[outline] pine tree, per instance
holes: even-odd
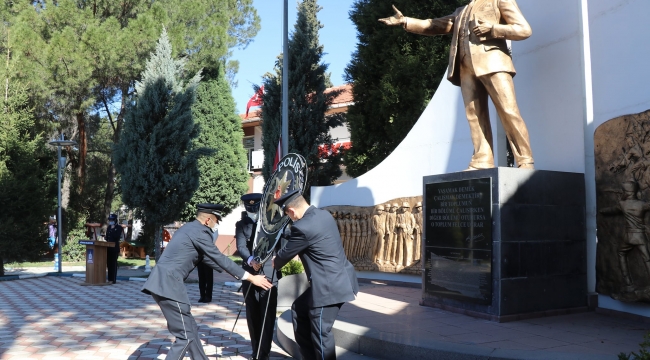
[[[34,117],[32,111],[27,105],[27,90],[19,84],[11,83],[8,92],[7,100],[3,102],[4,110],[0,110],[0,205],[0,266],[0,276],[4,275],[3,261],[37,260],[48,248],[43,224],[47,219],[47,215],[52,212],[56,204],[46,201],[56,195],[56,176],[52,164],[56,164],[56,159],[45,147],[47,142],[42,134],[34,132]]]
[[[428,37],[409,33],[398,27],[387,27],[377,20],[392,15],[392,3],[406,16],[425,18],[434,18],[449,15],[457,8],[466,4],[468,0],[438,0],[419,2],[404,0],[356,0],[349,17],[357,27],[358,41],[357,48],[345,73],[346,81],[353,84],[354,105],[349,108],[347,119],[351,135],[352,148],[344,154],[347,174],[355,177],[364,174],[385,159],[405,137],[418,119],[436,90],[447,68],[450,40],[449,36]]]
[[[155,250],[157,259],[159,258],[160,240],[163,225],[178,219],[186,202],[190,200],[199,183],[199,172],[197,163],[200,156],[211,154],[209,150],[194,148],[193,141],[198,135],[198,128],[194,123],[191,110],[195,94],[195,88],[200,78],[198,73],[185,85],[182,80],[183,62],[172,58],[171,45],[164,28],[155,50],[148,61],[141,82],[136,84],[137,94],[135,104],[130,107],[126,113],[124,130],[119,143],[114,147],[113,158],[117,171],[121,174],[120,183],[123,201],[127,206],[139,208],[143,212],[146,222],[155,224],[156,231]]]
[[[240,118],[236,113],[235,103],[231,94],[231,90],[222,67],[203,72],[204,78],[197,90],[196,100],[192,108],[193,117],[201,129],[200,134],[194,141],[194,147],[209,147],[214,149],[217,153],[199,159],[198,164],[200,175],[198,188],[182,213],[182,220],[191,221],[196,215],[196,205],[202,203],[219,203],[225,205],[225,213],[230,213],[239,203],[241,195],[246,192],[248,176],[246,169],[247,157],[242,143],[243,135]]]
[[[107,219],[116,193],[115,168],[110,160],[105,170],[102,158],[101,169],[91,153],[97,151],[92,142],[98,138],[90,129],[93,115],[100,111],[112,136],[111,142],[117,145],[122,130],[127,104],[133,100],[134,81],[139,77],[160,33],[161,24],[167,26],[176,56],[187,58],[187,67],[192,73],[204,67],[209,67],[228,58],[233,47],[245,47],[259,30],[260,20],[253,5],[253,0],[173,0],[151,1],[139,0],[117,1],[40,0],[24,2],[0,2],[0,53],[6,54],[5,39],[11,30],[12,60],[18,62],[14,76],[29,86],[38,121],[56,126],[60,132],[74,135],[79,144],[79,151],[69,155],[70,163],[77,171],[72,180],[78,193],[72,195],[83,200],[69,204],[74,207],[91,198],[93,207],[103,197],[102,216],[95,219]],[[103,172],[105,189],[98,193],[97,174],[87,174],[92,171]],[[228,61],[230,74],[237,70],[236,61]],[[88,203],[75,211],[88,212]]]
[[[308,168],[308,178],[305,194],[309,198],[308,189],[312,186],[329,185],[341,175],[341,153],[330,154],[319,152],[319,146],[330,150],[333,141],[329,133],[330,129],[341,125],[344,119],[341,114],[326,116],[326,111],[340,91],[325,92],[328,76],[326,72],[328,66],[322,62],[323,46],[319,44],[318,31],[323,27],[317,18],[317,13],[321,9],[316,0],[303,0],[298,7],[298,17],[289,44],[289,135],[288,144],[289,152],[295,152],[305,157]],[[273,161],[281,131],[281,102],[282,54],[275,65],[275,74],[267,74],[263,82],[265,87],[264,104],[262,108],[263,126],[263,146],[265,157],[263,171],[264,178],[268,178],[272,172]]]

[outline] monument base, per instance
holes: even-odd
[[[482,170],[438,175],[424,177],[424,198],[425,230],[422,253],[425,260],[422,305],[440,307],[495,321],[505,321],[523,318],[582,311],[587,308],[585,205],[584,174],[508,168]]]

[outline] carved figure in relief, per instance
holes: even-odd
[[[390,203],[386,205],[386,210],[388,211],[386,221],[386,243],[385,247],[386,249],[385,258],[385,262],[390,264],[395,265],[394,259],[395,249],[394,244],[395,236],[394,232],[396,219],[396,207],[392,207]]]
[[[368,248],[369,243],[368,230],[368,215],[364,213],[360,221],[361,233],[361,245],[360,247],[359,256],[362,261],[368,261],[370,256]]]
[[[408,202],[404,202],[402,207],[403,215],[403,222],[401,227],[403,240],[403,247],[404,251],[403,260],[403,266],[410,266],[413,262],[413,234],[416,223],[415,218],[410,210],[410,205]]]
[[[358,218],[358,214],[354,213],[352,215],[352,235],[353,241],[351,244],[351,256],[350,260],[355,263],[358,259],[359,235],[360,237],[360,226]]]
[[[415,221],[415,226],[413,234],[414,238],[413,251],[414,249],[413,261],[417,262],[421,259],[422,233],[422,202],[417,202],[413,213]]]
[[[342,242],[345,246],[345,233],[344,220],[344,216],[343,212],[339,211],[337,214],[336,222],[338,230],[340,234],[342,241]]]
[[[412,233],[412,227],[410,210],[410,206],[406,201],[398,210],[396,218],[396,242],[395,263],[399,266],[408,266],[408,259],[410,252],[412,257],[412,249],[407,250],[408,244],[412,245],[412,241],[409,241]]]
[[[384,212],[384,205],[378,205],[376,210],[376,214],[372,216],[371,226],[372,236],[372,255],[371,259],[373,263],[383,264],[384,246],[384,239],[386,227],[386,215]]]
[[[341,239],[342,243],[344,243],[344,235],[341,231],[341,228],[339,224],[339,218],[338,213],[337,211],[333,211],[332,213],[331,211],[332,217],[333,217],[336,224],[337,224],[337,228],[339,232]]]
[[[645,216],[646,212],[650,211],[650,202],[639,200],[637,196],[638,186],[637,182],[631,181],[622,182],[623,194],[617,206],[601,209],[600,213],[607,215],[622,214],[626,222],[626,236],[619,242],[619,246],[617,252],[620,269],[623,275],[625,285],[623,289],[624,292],[634,292],[636,288],[630,276],[628,266],[627,259],[628,255],[632,250],[637,249],[641,254],[646,270],[648,276],[650,276],[650,255],[648,251],[648,239],[645,230]]]
[[[398,262],[397,258],[397,254],[398,250],[397,245],[398,240],[397,235],[397,217],[399,206],[396,202],[391,205],[392,220],[393,219],[390,229],[392,235],[391,254],[390,260],[392,265],[396,265]]]
[[[627,147],[620,159],[610,165],[610,171],[615,173],[623,171],[627,180],[633,180],[638,182],[643,180],[643,176],[644,170],[648,167],[648,163],[644,156],[644,152],[641,145],[637,141],[634,135],[630,133],[628,133],[625,140]]]
[[[345,215],[344,224],[346,239],[344,246],[344,250],[347,258],[350,259],[350,245],[352,241],[352,223],[350,217],[350,213],[346,213]]]

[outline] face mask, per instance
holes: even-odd
[[[213,233],[218,231],[219,225],[218,223],[215,223],[213,227],[211,227],[211,229]]]
[[[252,219],[255,223],[257,221],[258,217],[258,213],[255,213],[247,212],[248,217]]]
[[[109,221],[109,225],[115,225],[115,222],[113,221]]]

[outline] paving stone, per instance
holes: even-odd
[[[166,331],[166,322],[157,305],[150,296],[140,292],[141,282],[122,281],[112,286],[88,287],[80,286],[84,279],[72,277],[41,277],[2,283],[0,294],[0,360],[44,360],[81,359],[85,360],[124,359],[134,360],[147,359],[164,359],[174,338]],[[241,359],[237,354],[244,350],[250,350],[250,339],[243,311],[232,339],[228,339],[243,295],[235,292],[229,287],[215,285],[212,304],[193,304],[192,311],[199,323],[204,351],[211,357]],[[190,299],[198,300],[199,296],[197,284],[186,284]],[[274,355],[285,360],[290,357],[279,349],[275,349]]]

